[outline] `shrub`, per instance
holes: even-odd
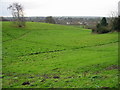
[[[109,28],[110,27],[101,26],[103,27],[95,28],[97,27],[93,28],[92,29],[92,33],[96,33],[101,34],[107,33],[111,31]]]
[[[108,24],[107,21],[105,17],[103,17],[101,21],[99,21],[101,22],[97,24],[95,28],[92,29],[92,33],[96,33],[100,34],[107,33],[111,31],[109,27],[108,28]]]
[[[52,16],[47,16],[49,17],[46,17],[45,21],[46,23],[50,23],[55,24],[55,21]]]
[[[98,28],[97,29],[97,33],[101,34],[110,32],[110,29],[108,27],[102,26]]]

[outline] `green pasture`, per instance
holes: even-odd
[[[90,29],[85,29],[81,27],[69,26],[62,25],[50,24],[35,22],[28,22],[26,23],[26,27],[22,28],[15,27],[11,22],[3,22],[2,37],[2,76],[1,76],[3,84],[3,88],[117,88],[118,86],[118,33],[116,32],[105,34],[92,34]]]

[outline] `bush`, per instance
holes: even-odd
[[[97,33],[96,30],[98,28],[95,27],[90,28],[92,29],[92,33]]]
[[[111,31],[109,27],[108,28],[108,24],[107,21],[105,17],[103,17],[101,21],[99,21],[101,22],[97,24],[95,28],[92,29],[92,33],[96,33],[100,34],[107,33]]]
[[[103,27],[96,28],[92,28],[92,33],[96,33],[101,34],[107,33],[111,31],[108,27],[102,26]]]
[[[108,27],[102,26],[98,28],[97,29],[97,33],[101,34],[110,32],[110,29]]]
[[[45,21],[46,23],[50,23],[55,24],[55,21],[52,16],[47,16],[49,17],[46,17]]]

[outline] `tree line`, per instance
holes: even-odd
[[[92,28],[92,32],[94,33],[98,33],[99,34],[111,32],[115,31],[119,32],[120,30],[120,16],[116,17],[114,17],[114,19],[110,20],[112,21],[108,23],[107,19],[105,18],[107,17],[103,17],[100,22],[95,26],[97,27]],[[22,5],[18,3],[14,3],[10,5],[9,5],[8,9],[11,10],[12,16],[13,16],[13,20],[14,24],[18,26],[19,27],[25,27],[25,21],[24,14],[23,10],[24,10]],[[47,16],[49,17],[46,17],[45,21],[46,23],[50,23],[55,24],[56,23],[52,16]]]

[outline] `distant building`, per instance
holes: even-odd
[[[65,23],[68,25],[71,23],[69,22]]]
[[[83,23],[78,21],[78,24],[81,25],[83,25],[81,24]]]
[[[120,0],[118,3],[118,16],[120,16]]]

